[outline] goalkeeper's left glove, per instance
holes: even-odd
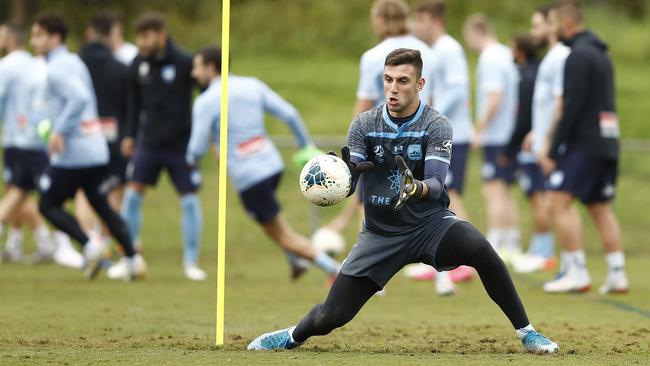
[[[424,187],[423,182],[414,178],[411,171],[401,156],[397,155],[396,154],[395,159],[398,169],[400,177],[400,182],[398,200],[395,206],[395,210],[399,210],[411,197],[421,197]]]
[[[305,164],[311,159],[316,156],[326,154],[322,150],[318,149],[315,145],[307,145],[294,154],[292,158],[295,165],[301,170]]]

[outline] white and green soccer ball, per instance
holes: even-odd
[[[337,204],[346,198],[351,188],[351,174],[347,166],[343,160],[335,156],[329,155],[319,155],[309,160],[302,169],[299,182],[302,193],[308,201],[319,206],[331,206]]]

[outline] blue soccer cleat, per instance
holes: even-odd
[[[529,331],[524,331],[526,332],[525,336],[521,340],[522,344],[526,351],[536,353],[554,353],[559,349],[558,345],[540,333],[534,330]]]
[[[295,328],[293,325],[292,327],[264,334],[258,337],[247,346],[247,350],[262,350],[285,349],[291,349],[299,346],[303,343],[293,342],[291,338],[291,334]]]

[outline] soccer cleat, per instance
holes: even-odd
[[[193,281],[204,281],[207,277],[207,275],[205,271],[199,268],[197,264],[193,263],[189,263],[184,266],[184,273],[186,277],[187,278]]]
[[[422,281],[430,281],[434,279],[436,275],[436,271],[433,267],[423,263],[417,263],[415,264],[411,264],[405,267],[404,272],[405,276],[412,279]]]
[[[54,238],[57,244],[56,249],[53,255],[54,262],[60,265],[73,268],[83,268],[84,262],[84,258],[72,245],[69,238],[66,234],[59,232],[54,232]]]
[[[435,281],[435,287],[436,293],[440,296],[450,296],[456,294],[456,288],[453,282],[449,273],[447,272],[440,272],[437,277]]]
[[[521,331],[526,333],[521,340],[523,346],[526,351],[536,353],[552,353],[557,352],[559,348],[557,344],[535,330],[529,331]]]
[[[433,267],[422,263],[417,263],[406,266],[404,272],[407,277],[419,281],[430,281],[436,278],[438,272]],[[465,282],[471,280],[474,275],[474,271],[471,267],[465,266],[459,266],[459,267],[450,271],[449,272],[451,279],[454,283]]]
[[[586,270],[578,271],[584,273],[578,273],[575,271],[570,271],[549,282],[545,283],[543,287],[544,291],[548,293],[569,293],[573,292],[582,293],[589,291],[591,284],[589,275]]]
[[[601,295],[612,294],[623,294],[629,292],[628,282],[627,278],[624,272],[615,274],[614,276],[608,275],[606,282],[599,288],[599,292]]]
[[[529,254],[523,254],[517,257],[512,263],[514,271],[518,273],[530,273],[538,271],[546,270],[550,270],[554,268],[556,264],[555,258],[549,258],[537,255]]]
[[[84,276],[87,280],[91,280],[95,278],[99,272],[102,266],[102,262],[105,258],[106,254],[106,249],[102,241],[92,237],[84,247],[85,266],[84,267]]]
[[[511,249],[507,248],[501,248],[496,251],[506,265],[513,265],[513,263],[519,259],[522,255],[522,253],[520,249],[516,248]]]
[[[296,326],[292,326],[292,327],[264,334],[258,337],[247,346],[247,350],[263,350],[286,349],[291,349],[299,346],[303,343],[292,342],[291,335]]]
[[[107,275],[110,279],[120,279],[126,281],[130,281],[139,279],[143,279],[146,277],[147,267],[146,263],[140,254],[136,254],[133,258],[123,257],[115,264],[108,268]]]

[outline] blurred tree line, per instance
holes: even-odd
[[[107,10],[117,14],[123,21],[125,34],[128,39],[133,39],[134,33],[132,25],[139,15],[149,11],[154,11],[164,14],[167,20],[170,33],[181,45],[192,50],[200,48],[207,44],[216,44],[220,39],[221,1],[217,0],[101,0],[2,0],[3,4],[0,8],[0,19],[8,20],[28,28],[34,16],[41,12],[48,11],[55,11],[64,15],[68,21],[70,28],[70,42],[74,47],[81,41],[83,33],[89,19],[99,11]]]
[[[366,49],[377,41],[370,28],[369,10],[373,0],[231,0],[231,48],[235,57],[240,56],[264,54],[304,55],[334,55],[356,58]],[[88,19],[98,10],[111,10],[123,18],[127,39],[133,39],[132,22],[141,14],[147,11],[156,11],[164,14],[167,18],[171,35],[185,48],[192,50],[220,42],[221,0],[3,0],[0,9],[0,17],[28,26],[34,16],[41,11],[52,10],[65,14],[71,26],[70,43],[73,49],[79,44]],[[593,26],[611,42],[616,41],[616,51],[634,62],[650,60],[650,42],[646,39],[650,28],[646,22],[648,0],[582,0],[586,7],[588,25]],[[478,11],[486,13],[493,21],[498,33],[503,37],[528,30],[531,12],[539,6],[547,4],[553,0],[448,0],[448,28],[451,34],[459,38],[463,21],[467,15]],[[407,0],[412,6],[418,0]]]

